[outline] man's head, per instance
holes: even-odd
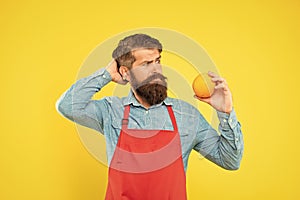
[[[166,77],[163,76],[161,67],[160,62],[162,47],[161,43],[156,39],[144,34],[136,34],[127,37],[120,41],[117,48],[113,52],[113,57],[116,61],[118,65],[118,69],[123,78],[129,81],[134,92],[150,105],[161,103],[167,96],[167,88]]]
[[[162,46],[161,44],[157,39],[153,38],[148,35],[144,34],[135,34],[126,37],[123,39],[119,41],[117,48],[113,51],[112,56],[116,61],[118,65],[118,67],[123,66],[127,67],[130,69],[135,60],[135,58],[133,54],[132,54],[134,50],[141,49],[157,49],[160,54],[162,50]]]

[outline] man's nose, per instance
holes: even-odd
[[[158,73],[162,73],[162,68],[161,64],[157,63],[155,63],[151,65],[152,69],[152,71]]]

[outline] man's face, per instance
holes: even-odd
[[[129,72],[130,78],[130,82],[132,87],[136,92],[137,94],[143,98],[151,105],[157,104],[162,102],[166,98],[167,94],[167,87],[166,78],[162,74],[162,68],[160,62],[161,55],[157,49],[139,49],[134,51],[133,50],[133,54],[136,59],[131,68]]]

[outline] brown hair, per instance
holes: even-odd
[[[160,42],[156,39],[149,36],[150,35],[142,34],[135,34],[126,37],[123,39],[119,41],[117,48],[113,51],[112,56],[116,61],[117,63],[118,68],[121,66],[125,66],[129,68],[131,68],[135,60],[135,58],[132,53],[132,51],[139,48],[156,49],[160,52],[162,51],[162,46]]]

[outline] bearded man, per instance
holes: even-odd
[[[117,47],[112,53],[113,59],[105,68],[100,69],[90,76],[79,80],[61,96],[57,103],[57,108],[59,112],[69,119],[84,126],[97,130],[105,136],[109,168],[107,189],[105,200],[187,200],[185,174],[187,169],[188,157],[193,149],[202,154],[206,158],[219,166],[228,170],[235,170],[239,168],[243,152],[243,142],[242,133],[232,105],[232,96],[225,79],[211,72],[208,73],[215,85],[214,91],[210,98],[196,98],[209,104],[216,110],[220,122],[218,134],[204,118],[200,112],[191,105],[179,99],[167,97],[167,79],[162,73],[162,67],[160,63],[162,46],[158,40],[146,34],[133,34],[120,41]],[[99,100],[92,100],[91,97],[111,81],[121,84],[130,84],[131,88],[128,97],[105,97]]]

